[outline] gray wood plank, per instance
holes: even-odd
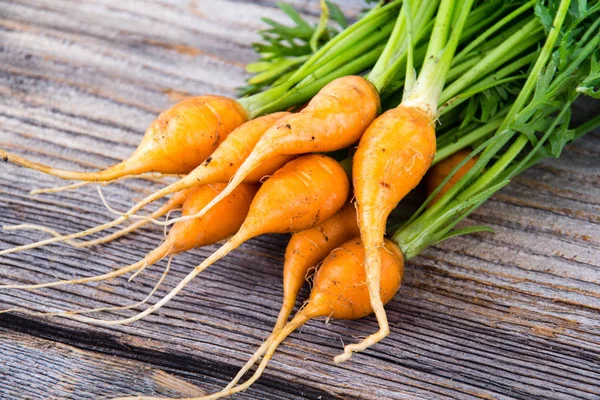
[[[312,321],[284,343],[258,386],[240,395],[240,399],[292,398],[431,399],[596,399],[600,391],[600,163],[600,140],[597,132],[569,146],[561,159],[546,162],[518,178],[474,214],[465,224],[486,223],[497,233],[458,238],[434,247],[408,264],[403,288],[387,308],[393,332],[385,342],[339,366],[330,361],[347,342],[376,330],[374,318],[357,321]],[[248,44],[255,39],[261,16],[283,18],[272,1],[95,1],[4,0],[0,20],[0,146],[31,158],[65,168],[94,169],[126,157],[134,149],[147,125],[157,113],[187,94],[217,93],[231,96],[244,79],[243,65],[254,58]],[[104,365],[123,371],[111,394],[125,394],[126,388],[153,395],[155,368],[167,371],[210,392],[224,383],[261,342],[273,325],[281,297],[281,265],[286,236],[264,236],[248,243],[202,275],[168,306],[135,325],[104,329],[53,318],[37,319],[15,315],[0,315],[1,366],[42,360],[37,337],[81,349],[57,347],[45,360],[48,371],[67,362],[69,376],[82,382],[77,390],[90,396],[107,394],[109,374],[92,379],[89,371]],[[29,189],[60,184],[57,180],[4,163],[0,167],[0,224],[34,222],[71,233],[106,221],[112,216],[104,209],[93,186],[58,195],[30,196]],[[160,229],[146,229],[112,244],[84,251],[57,245],[0,258],[0,282],[35,282],[101,273],[143,257],[163,237]],[[161,274],[162,263],[129,284],[124,278],[93,285],[31,291],[0,291],[0,308],[20,307],[45,311],[128,304],[143,298]],[[0,386],[0,398],[34,398],[41,395],[42,375],[9,371],[11,386]],[[156,186],[144,181],[125,181],[102,189],[114,208],[124,209]],[[217,247],[211,246],[176,257],[160,296]],[[0,249],[44,238],[43,234],[28,232],[1,233]],[[319,2],[296,0],[305,12],[316,15]],[[343,7],[354,15],[361,6],[358,1],[351,0]],[[95,352],[93,364],[77,353],[82,349]],[[69,392],[58,385],[50,395],[68,398]],[[125,311],[105,314],[110,318],[132,313]],[[148,367],[147,382],[138,382]],[[596,103],[587,106],[595,113],[600,110]],[[176,397],[186,393],[162,392]],[[59,371],[51,379],[61,380]]]
[[[150,349],[132,352],[130,348],[113,341],[109,335],[90,335],[80,330],[62,330],[62,336],[56,336],[42,324],[11,317],[10,330],[0,327],[0,345],[3,350],[0,367],[0,391],[3,399],[108,399],[125,394],[144,393],[177,398],[201,396],[210,391],[214,391],[225,385],[232,371],[224,370],[209,361],[171,357],[161,359],[161,355]],[[317,392],[306,393],[293,386],[282,389],[274,386],[274,382],[262,381],[255,387],[257,396],[264,399],[282,399],[315,398],[321,395]],[[82,344],[86,344],[92,350],[81,350]],[[24,328],[32,334],[23,333]],[[188,368],[179,369],[182,364]]]

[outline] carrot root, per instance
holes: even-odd
[[[14,289],[31,290],[35,289],[60,286],[69,284],[70,285],[101,281],[111,279],[139,269],[144,269],[147,265],[156,263],[168,254],[171,246],[164,242],[163,245],[159,246],[151,252],[143,259],[133,264],[118,269],[105,274],[89,277],[66,280],[61,280],[39,284],[25,285],[18,285],[16,284],[0,286],[0,289]]]
[[[172,257],[170,257],[166,267],[160,278],[151,291],[143,300],[126,306],[104,307],[89,309],[72,310],[56,312],[33,312],[28,310],[16,308],[0,310],[0,314],[9,312],[14,313],[19,313],[32,316],[41,317],[58,316],[78,314],[84,314],[108,311],[115,311],[136,308],[144,304],[150,300],[156,291],[160,288],[170,269]]]
[[[56,193],[67,191],[94,184],[98,184],[105,186],[124,180],[133,179],[142,179],[160,184],[164,184],[164,181],[160,178],[169,177],[180,177],[182,175],[153,173],[142,173],[144,174],[130,175],[104,182],[84,181],[62,186],[34,189],[29,192],[33,195]]]
[[[237,235],[233,237],[201,264],[196,267],[173,289],[159,301],[145,310],[131,317],[117,320],[104,320],[78,316],[66,315],[60,315],[63,317],[85,323],[96,325],[107,326],[122,325],[131,323],[141,319],[161,308],[180,292],[184,288],[199,274],[207,268],[225,256],[230,252],[236,248],[247,239]]]

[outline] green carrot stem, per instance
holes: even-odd
[[[433,166],[455,153],[490,135],[503,123],[501,118],[505,113],[498,115],[499,116],[480,127],[461,137],[454,142],[445,146],[438,148],[434,159],[431,166]]]
[[[446,88],[440,98],[442,103],[448,100],[467,88],[469,86],[488,73],[495,70],[499,64],[501,65],[514,56],[519,54],[526,50],[533,44],[538,42],[543,36],[541,25],[535,20],[531,20],[530,22],[495,49],[489,52],[484,58],[468,71]]]
[[[525,12],[531,9],[537,1],[533,0],[528,2],[512,12],[508,15],[499,21],[490,28],[486,30],[483,34],[479,36],[462,50],[461,52],[457,54],[453,61],[457,63],[464,59],[473,49],[477,48],[480,44],[484,43],[487,39],[499,30],[520,16]]]
[[[547,63],[558,39],[570,5],[570,0],[562,0],[555,16],[552,28],[523,88],[494,136],[486,144],[486,148],[474,165],[447,193],[428,210],[420,215],[416,214],[406,225],[394,234],[394,239],[401,248],[420,247],[429,240],[420,234],[432,224],[433,224],[450,209],[481,194],[498,181],[501,174],[520,153],[530,139],[525,135],[519,136],[507,150],[486,171],[482,172],[490,160],[495,157],[498,153],[517,132],[508,129],[519,112],[523,110],[532,93],[540,74]],[[475,179],[480,174],[479,178]]]
[[[449,97],[447,90],[454,90],[449,87],[442,92],[439,110],[440,115],[443,115],[455,108],[476,94],[495,86],[515,79],[519,79],[524,76],[521,75],[509,78],[504,78],[514,72],[531,64],[534,59],[535,61],[536,53],[532,53],[514,61],[505,67],[499,70],[485,79],[472,86],[469,91],[458,94],[451,98],[447,98]]]
[[[406,106],[420,108],[430,113],[432,119],[435,118],[440,95],[449,70],[466,21],[472,7],[474,0],[466,0],[459,2],[452,0],[442,0],[438,12],[424,62],[413,90],[405,93],[402,103]],[[458,9],[458,13],[454,22],[452,31],[450,32],[454,9]]]
[[[467,23],[463,31],[463,38],[461,39],[470,38],[479,33],[482,29],[487,30],[490,24],[499,19],[497,18],[505,12],[504,0],[498,0],[486,2],[472,11],[470,15]]]
[[[407,54],[408,43],[407,45],[408,36],[406,20],[406,3],[400,12],[395,24],[393,33],[385,48],[384,52],[367,77],[374,85],[380,93],[389,86],[391,82],[403,64],[403,61]],[[439,0],[426,0],[423,6],[422,0],[412,0],[408,8],[417,9],[416,15],[411,11],[411,19],[410,24],[412,28],[412,34],[414,41],[419,40],[427,31],[428,25],[434,13]]]
[[[574,134],[575,138],[579,138],[589,133],[600,129],[600,114],[599,114],[594,117],[586,122],[578,126],[575,130]]]

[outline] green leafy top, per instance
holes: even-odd
[[[471,157],[480,154],[476,164],[437,202],[426,211],[426,207],[436,193],[432,194],[418,212],[401,228],[392,237],[410,259],[428,246],[452,236],[473,231],[451,231],[455,226],[492,195],[506,185],[512,178],[545,158],[558,157],[566,144],[600,125],[600,118],[578,130],[569,129],[571,105],[580,94],[597,94],[598,70],[597,58],[600,47],[600,7],[597,0],[592,2],[580,0],[575,8],[568,0],[545,3],[538,2],[535,13],[545,26],[552,27],[548,32],[548,37],[535,62],[522,89],[492,136],[471,153]],[[465,159],[440,186],[444,185],[456,171],[464,165]],[[548,15],[552,16],[548,26]]]
[[[312,24],[299,14],[291,5],[281,2],[276,5],[290,18],[294,25],[290,26],[284,25],[269,18],[261,18],[270,28],[259,31],[262,41],[251,45],[260,58],[247,66],[247,71],[255,75],[248,79],[247,85],[238,89],[240,96],[254,94],[264,90],[279,80],[286,77],[293,69],[308,59],[310,55],[316,52],[323,44],[328,42],[342,30],[348,28],[348,21],[339,7],[329,0],[321,0],[322,13],[318,24]]]

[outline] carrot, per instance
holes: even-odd
[[[276,323],[271,335],[263,344],[229,384],[227,388],[233,387],[256,362],[269,347],[274,337],[282,330],[293,310],[298,293],[305,282],[309,279],[308,274],[311,269],[315,268],[334,250],[349,240],[359,235],[355,206],[348,203],[335,216],[312,228],[298,232],[292,235],[286,249],[283,271],[283,300]]]
[[[310,229],[296,233],[292,236],[286,249],[283,278],[283,301],[276,324],[270,336],[248,361],[226,388],[232,388],[258,360],[268,348],[277,334],[282,330],[289,317],[295,304],[297,295],[306,278],[308,271],[316,266],[331,252],[349,239],[359,235],[355,207],[347,205],[330,219]],[[428,195],[432,194],[438,186],[448,178],[448,182],[444,186],[442,190],[447,191],[470,169],[463,166],[453,175],[449,177],[455,167],[471,153],[467,150],[463,150],[456,155],[442,161],[429,170],[426,179]],[[474,164],[473,158],[467,161],[469,166]]]
[[[175,224],[164,241],[141,260],[128,266],[97,276],[29,285],[10,285],[0,286],[0,289],[32,289],[105,280],[123,275],[128,272],[137,270],[136,274],[148,266],[153,264],[166,257],[220,241],[234,234],[239,229],[247,215],[252,200],[258,189],[258,184],[242,184],[221,203],[201,218],[190,221],[186,221]],[[197,186],[189,190],[182,208],[182,213],[185,215],[196,212],[222,191],[226,185],[225,183]]]
[[[430,169],[425,177],[425,183],[427,195],[429,198],[435,191],[446,179],[452,172],[456,166],[461,163],[464,159],[468,157],[471,151],[467,149],[464,149],[441,161]],[[429,207],[435,203],[446,193],[474,166],[478,158],[476,156],[471,158],[451,176],[435,195],[429,204]]]
[[[222,199],[265,161],[281,155],[296,155],[305,153],[326,152],[342,149],[356,142],[377,115],[380,105],[379,93],[370,82],[360,76],[348,76],[334,80],[324,87],[309,103],[302,111],[282,118],[262,136],[250,154],[238,169],[225,190],[200,212],[195,215],[172,220],[171,223],[179,220],[199,217]]]
[[[65,179],[104,181],[145,171],[158,171],[179,174],[185,174],[203,162],[226,135],[243,122],[261,115],[287,109],[310,99],[326,84],[341,76],[360,73],[373,65],[391,31],[395,12],[399,7],[402,1],[396,0],[385,6],[378,7],[318,49],[312,48],[313,54],[300,66],[288,74],[263,93],[235,100],[219,96],[210,95],[194,97],[184,100],[170,109],[165,111],[152,123],[137,150],[126,160],[102,171],[89,173],[61,170],[30,161],[0,149],[0,158],[20,165]],[[274,40],[282,40],[287,43],[290,38],[285,34],[280,37],[279,32],[268,36]],[[286,55],[290,55],[290,47],[286,45],[278,49]],[[270,54],[277,56],[279,51]]]
[[[279,329],[283,327],[292,311],[299,291],[306,280],[307,274],[311,268],[315,267],[333,250],[348,240],[359,235],[355,206],[347,203],[337,214],[318,225],[312,228],[298,232],[292,235],[286,249],[283,270],[283,303],[278,318],[275,329]]]
[[[379,324],[379,330],[359,343],[346,346],[343,353],[335,358],[335,362],[342,362],[349,359],[353,352],[361,351],[383,339],[389,334],[389,326],[379,291],[381,276],[381,253],[378,249],[383,245],[387,218],[402,198],[418,184],[425,174],[435,156],[436,139],[434,126],[439,98],[466,19],[474,0],[441,0],[426,56],[418,80],[413,83],[414,75],[407,73],[403,101],[397,108],[387,111],[374,121],[362,137],[353,159],[353,178],[360,231],[366,254],[365,262],[372,306]],[[409,48],[407,72],[413,71],[411,50]],[[408,9],[406,16],[412,15]],[[457,15],[453,17],[455,8]]]
[[[227,182],[267,129],[283,116],[289,115],[289,113],[276,113],[260,117],[245,123],[230,133],[208,158],[185,177],[147,197],[118,218],[108,223],[76,233],[62,236],[56,234],[54,238],[47,239],[34,243],[0,251],[0,255],[39,247],[47,244],[74,239],[92,234],[118,225],[126,220],[146,205],[165,196],[197,185],[223,182]],[[264,177],[274,172],[287,162],[292,157],[288,156],[278,156],[265,161],[244,181],[249,182],[258,182]],[[4,227],[4,229],[19,229],[20,225],[15,227]]]
[[[241,385],[234,387],[229,386],[222,391],[206,396],[186,400],[212,400],[232,395],[245,390],[259,379],[278,346],[287,336],[311,319],[322,317],[351,320],[364,317],[373,312],[370,303],[369,289],[365,283],[366,273],[363,262],[365,258],[364,247],[358,237],[348,241],[330,253],[316,272],[310,297],[306,304],[286,326],[272,338],[272,342],[266,351],[262,361],[253,376]],[[386,240],[380,249],[382,262],[382,272],[387,278],[381,281],[379,291],[383,302],[386,303],[392,299],[400,287],[404,269],[404,262],[402,253],[393,242]],[[159,400],[154,397],[136,397],[121,397],[117,400]]]
[[[154,305],[132,317],[120,320],[103,320],[74,316],[64,316],[83,322],[101,325],[116,325],[129,323],[140,319],[165,305],[195,277],[204,270],[251,238],[266,233],[280,233],[297,232],[310,228],[331,217],[341,209],[346,201],[349,193],[349,179],[343,168],[333,159],[324,155],[311,154],[292,160],[280,169],[261,186],[253,200],[246,218],[237,233],[220,248],[192,271],[170,292]]]
[[[0,149],[0,158],[28,168],[64,179],[91,181],[107,181],[130,175],[136,175],[148,172],[158,172],[168,174],[187,174],[207,158],[230,132],[247,120],[247,113],[236,101],[222,96],[207,95],[185,99],[163,112],[152,122],[134,153],[123,161],[104,170],[96,172],[79,172],[57,169],[27,160]]]

